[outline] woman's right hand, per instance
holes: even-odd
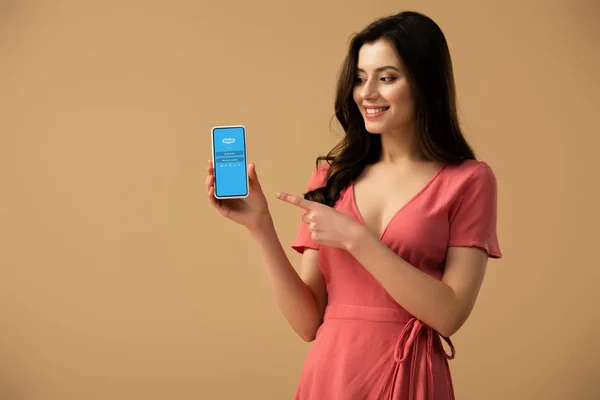
[[[260,228],[271,219],[267,201],[257,177],[255,164],[248,164],[249,194],[246,198],[234,199],[218,199],[214,197],[214,187],[215,179],[213,162],[209,159],[207,169],[206,188],[208,197],[210,202],[220,214],[236,223],[240,224],[252,231]]]

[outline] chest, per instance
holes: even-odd
[[[442,199],[447,191],[446,185],[426,183],[422,185],[415,183],[409,186],[398,187],[390,182],[364,181],[352,183],[343,194],[336,208],[361,222],[376,237],[392,251],[414,266],[439,278],[449,241],[450,204]],[[358,264],[353,264],[346,251],[340,249],[324,247],[321,251],[320,262],[327,279],[341,269],[332,267],[341,264],[347,266],[343,269],[347,275],[350,267],[353,271],[351,276],[361,276],[363,268]]]
[[[357,181],[350,188],[356,210],[365,226],[377,237],[381,238],[394,219],[416,200],[423,195],[437,174],[434,170],[432,173],[415,174],[398,177],[382,174],[373,174]]]

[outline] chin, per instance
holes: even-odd
[[[375,123],[369,121],[365,121],[365,128],[369,133],[374,134],[382,134],[386,130],[384,125],[383,124]]]

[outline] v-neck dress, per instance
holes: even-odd
[[[407,311],[390,296],[379,282],[346,250],[320,245],[312,240],[305,223],[301,222],[292,248],[301,253],[308,248],[319,250],[320,268],[325,278],[328,295],[324,318],[305,361],[295,395],[294,400],[444,400],[455,399],[448,360],[454,357],[454,348],[449,338],[445,338]],[[456,165],[445,165],[436,174],[410,201],[400,207],[378,239],[414,267],[438,279],[442,278],[448,248],[452,246],[465,246],[482,248],[492,258],[501,258],[496,229],[497,207],[497,186],[495,176],[490,166],[480,161],[468,160]],[[334,208],[364,224],[356,205],[352,183],[342,191]],[[317,168],[308,181],[307,191],[324,186],[328,165]],[[447,353],[442,340],[451,351]]]

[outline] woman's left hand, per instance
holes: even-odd
[[[278,193],[277,196],[280,200],[306,210],[302,217],[303,222],[308,223],[308,230],[311,235],[312,240],[319,244],[349,250],[365,231],[366,227],[347,215],[340,212],[331,207],[296,196],[285,193]]]

